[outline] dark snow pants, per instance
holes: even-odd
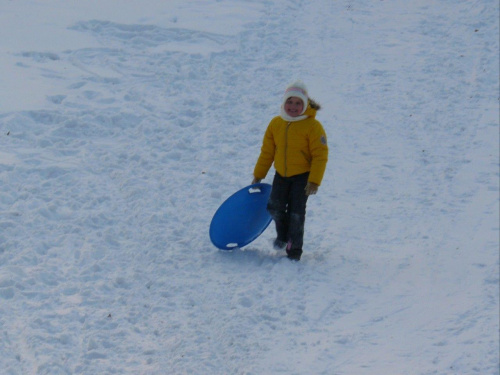
[[[287,252],[290,257],[295,257],[299,259],[302,252],[306,207],[308,197],[305,193],[305,189],[310,173],[306,173],[290,177],[283,177],[276,173],[273,181],[271,193],[267,207],[268,211],[275,222],[278,240],[283,242],[288,243]]]

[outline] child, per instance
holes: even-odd
[[[300,81],[296,81],[287,87],[283,99],[280,115],[272,119],[268,126],[264,136],[261,152],[255,167],[253,183],[259,183],[267,174],[273,162],[276,171],[267,208],[276,225],[277,237],[274,242],[274,248],[279,249],[286,248],[287,256],[293,260],[300,260],[302,252],[306,207],[306,203],[309,195],[316,194],[324,174],[328,158],[328,150],[326,134],[320,122],[315,119],[316,112],[321,108],[316,102],[308,97],[306,86]]]

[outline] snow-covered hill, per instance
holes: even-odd
[[[499,375],[499,1],[239,0],[172,0],[0,1],[0,6],[0,365],[4,374],[296,374],[375,375],[402,374]],[[309,200],[303,260],[295,264],[272,249],[273,227],[241,251],[222,252],[213,247],[207,233],[212,215],[225,198],[250,182],[266,124],[278,112],[283,89],[292,79],[301,78],[323,108],[317,115],[329,135],[330,160],[320,193]]]

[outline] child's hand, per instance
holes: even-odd
[[[261,179],[259,178],[254,177],[253,182],[252,180],[252,185],[255,184],[257,184],[261,182]]]
[[[319,187],[317,184],[310,182],[308,182],[305,188],[305,193],[308,197],[310,195],[315,195],[317,192]]]

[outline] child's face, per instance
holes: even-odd
[[[286,100],[284,107],[286,114],[292,117],[296,117],[300,115],[302,112],[304,107],[304,103],[303,102],[300,98],[296,97],[291,97]]]

